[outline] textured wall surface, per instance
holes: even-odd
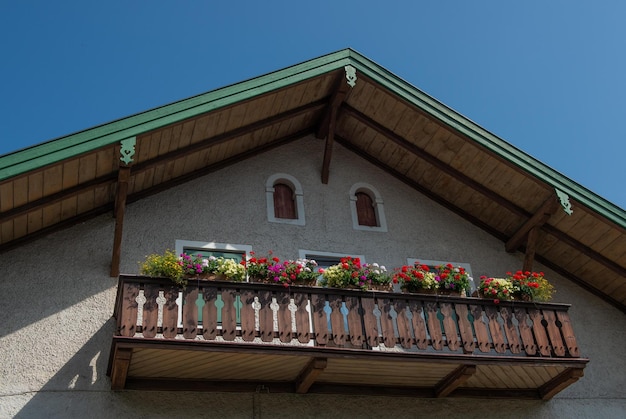
[[[584,377],[548,402],[459,399],[434,400],[428,399],[317,395],[111,391],[106,369],[114,326],[112,316],[117,280],[108,276],[115,220],[106,214],[0,255],[0,283],[2,290],[0,334],[0,417],[240,417],[455,417],[624,417],[626,410],[626,356],[626,315],[548,269],[542,268],[558,289],[554,301],[572,303],[570,314],[583,356],[590,358]],[[389,267],[405,264],[407,258],[446,260],[470,263],[475,277],[485,274],[496,276],[521,266],[523,254],[506,254],[503,243],[341,147],[335,146],[328,185],[319,181],[324,141],[306,138],[127,206],[122,253],[122,273],[137,273],[139,263],[147,254],[174,247],[176,239],[245,244],[262,253],[271,249],[281,258],[297,258],[299,249],[364,255],[367,262],[378,262]],[[306,225],[298,226],[266,222],[265,180],[278,171],[297,177],[303,188]],[[389,232],[353,231],[349,203],[349,188],[359,181],[373,185],[383,197]]]

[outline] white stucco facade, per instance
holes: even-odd
[[[421,399],[417,398],[278,394],[111,391],[106,371],[114,325],[112,317],[117,280],[108,276],[115,220],[108,214],[52,234],[0,255],[0,282],[3,292],[0,332],[0,417],[118,417],[395,417],[594,417],[624,417],[626,413],[626,332],[625,314],[550,270],[539,265],[557,289],[553,301],[573,304],[570,313],[582,355],[590,359],[584,377],[548,402],[511,400],[465,399]],[[280,258],[297,259],[299,249],[363,255],[367,262],[377,262],[390,267],[404,265],[409,257],[470,263],[475,278],[484,275],[498,276],[522,266],[523,254],[508,254],[499,240],[338,145],[334,148],[328,185],[319,180],[325,142],[308,137],[126,206],[122,249],[121,272],[138,273],[138,263],[148,254],[174,248],[176,240],[247,244],[261,254],[271,249]],[[266,180],[277,172],[296,177],[302,188],[306,223],[300,225],[267,222]],[[350,206],[350,188],[359,181],[374,186],[383,198],[387,232],[354,230]]]

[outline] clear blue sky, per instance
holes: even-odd
[[[0,2],[0,155],[276,70],[347,47],[351,47],[502,138],[622,208],[626,205],[626,1],[436,1],[263,1],[116,1],[20,1]]]

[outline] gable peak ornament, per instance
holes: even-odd
[[[345,65],[344,68],[346,74],[347,84],[354,88],[357,79],[356,74],[356,69],[350,65]]]

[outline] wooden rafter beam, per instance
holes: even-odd
[[[556,394],[577,381],[585,374],[582,368],[569,368],[545,384],[538,390],[541,400],[549,400]]]
[[[505,248],[507,252],[514,252],[521,246],[528,233],[534,228],[543,226],[553,214],[557,211],[559,204],[556,195],[551,195],[531,217],[516,231],[506,243]]]
[[[341,105],[345,100],[351,90],[342,73],[337,83],[328,105],[320,121],[316,134],[316,138],[326,138],[322,169],[322,183],[327,184],[329,180],[330,165],[334,140],[337,116],[338,111]]]
[[[116,200],[115,201],[115,224],[114,239],[110,275],[112,277],[117,277],[120,272],[121,246],[123,231],[123,225],[128,189],[128,185],[130,178],[130,167],[125,166],[119,168],[118,176]]]
[[[527,237],[527,243],[525,251],[525,256],[523,266],[523,272],[532,271],[532,269],[535,257],[538,238],[539,226],[535,226],[528,232]]]
[[[475,374],[477,369],[475,365],[461,365],[441,380],[435,387],[435,393],[436,397],[446,397]]]
[[[313,358],[305,367],[298,376],[296,380],[296,393],[303,394],[307,393],[309,389],[316,379],[323,371],[327,365],[327,358]]]

